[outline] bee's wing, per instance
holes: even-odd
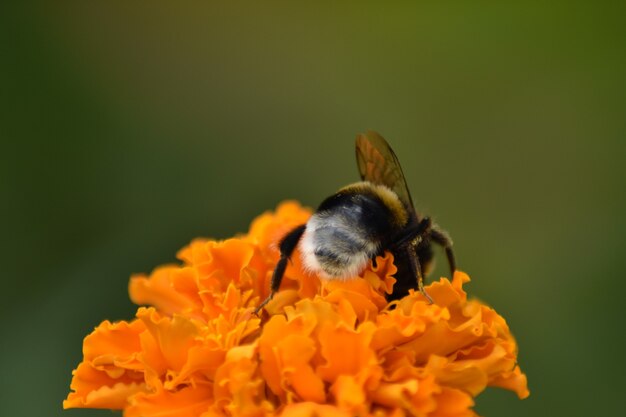
[[[358,167],[362,180],[368,181],[375,184],[386,186],[396,193],[400,199],[407,207],[407,209],[415,213],[413,203],[402,170],[397,157],[385,139],[377,133],[373,131],[369,131],[364,134],[359,134],[356,139],[356,156]]]

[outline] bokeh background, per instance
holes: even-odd
[[[0,5],[0,172],[2,243],[0,306],[0,416],[106,416],[110,410],[61,410],[73,369],[81,359],[82,338],[103,319],[130,319],[136,310],[127,297],[128,276],[174,261],[176,251],[198,235],[224,238],[246,230],[253,217],[291,198],[313,207],[339,187],[357,179],[353,143],[356,132],[377,129],[391,142],[402,163],[418,209],[433,216],[454,237],[459,265],[473,277],[469,292],[493,305],[508,321],[520,345],[519,361],[529,377],[531,397],[521,402],[512,393],[491,389],[479,396],[476,411],[487,416],[566,416],[619,415],[623,412],[625,331],[624,324],[626,205],[626,39],[624,32],[625,2],[525,2],[517,5],[480,2],[350,3],[330,5],[256,2],[133,3],[74,1]],[[441,261],[435,275],[446,272]]]

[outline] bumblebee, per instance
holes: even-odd
[[[395,275],[396,281],[392,293],[387,296],[388,301],[399,299],[408,294],[410,289],[418,289],[432,304],[432,299],[424,289],[423,278],[431,269],[433,257],[432,243],[436,243],[444,248],[451,273],[456,269],[455,260],[450,237],[427,217],[419,216],[415,209],[398,159],[386,140],[376,132],[369,131],[356,137],[356,159],[362,181],[346,186],[324,200],[306,224],[298,226],[285,235],[279,243],[280,257],[272,276],[270,296],[257,307],[256,312],[269,302],[279,289],[287,264],[294,250],[299,245],[303,263],[306,269],[327,279],[346,279],[358,275],[367,265],[369,260],[388,251],[392,252],[397,270]]]

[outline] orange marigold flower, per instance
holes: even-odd
[[[63,404],[64,408],[104,408],[124,410],[124,416],[280,416],[284,417],[341,416],[475,416],[472,399],[490,385],[512,390],[521,398],[528,397],[527,380],[517,364],[517,346],[504,319],[491,308],[476,300],[468,300],[462,286],[470,280],[464,272],[456,272],[451,281],[444,278],[426,287],[435,303],[430,305],[421,293],[415,291],[389,306],[384,296],[393,289],[395,268],[391,254],[379,258],[354,280],[325,282],[304,272],[297,253],[288,267],[280,291],[268,305],[260,318],[252,314],[255,307],[268,296],[271,276],[279,255],[276,242],[293,227],[306,221],[312,212],[291,201],[281,204],[275,213],[264,213],[253,222],[247,235],[222,241],[197,239],[177,254],[183,264],[159,267],[150,276],[133,276],[129,286],[130,298],[140,306],[133,321],[113,323],[104,320],[83,342],[84,359],[74,371],[70,393]]]

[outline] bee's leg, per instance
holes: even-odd
[[[416,224],[408,228],[395,240],[391,246],[392,249],[401,247],[405,245],[410,242],[414,241],[418,236],[420,236],[426,232],[429,232],[432,224],[432,220],[428,217],[424,217]]]
[[[451,274],[450,280],[452,279],[456,269],[456,265],[454,253],[452,247],[453,243],[451,239],[446,232],[441,230],[436,227],[433,227],[430,232],[430,236],[432,240],[443,247],[445,251],[449,266]]]
[[[258,314],[261,309],[272,299],[274,295],[279,289],[288,261],[296,247],[305,230],[306,225],[300,225],[292,230],[286,235],[282,239],[279,244],[280,258],[274,270],[271,282],[270,293],[268,297],[254,310],[254,314]]]
[[[424,281],[422,273],[418,256],[416,252],[417,243],[412,243],[406,246],[406,251],[409,261],[410,268],[413,275],[417,277],[418,288],[421,293],[426,297],[430,304],[433,304],[433,301],[426,291],[424,287],[423,281]]]

